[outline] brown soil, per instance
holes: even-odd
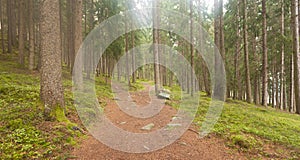
[[[154,152],[139,154],[126,153],[112,149],[103,144],[91,136],[83,140],[81,144],[73,150],[72,155],[77,159],[90,160],[94,159],[105,160],[124,160],[155,159],[163,160],[168,159],[176,159],[181,160],[188,159],[192,160],[207,159],[215,160],[216,159],[224,160],[233,159],[247,159],[243,153],[239,153],[237,150],[233,150],[227,147],[225,140],[222,139],[212,134],[200,140],[196,132],[198,129],[194,124],[185,133],[182,137],[172,144],[160,150]],[[113,100],[109,100],[105,109],[106,116],[117,126],[125,130],[138,133],[145,133],[150,132],[141,130],[142,127],[150,123],[154,123],[155,127],[151,131],[161,128],[171,121],[172,117],[176,114],[176,110],[169,106],[165,106],[158,115],[152,118],[144,119],[137,119],[129,116],[121,111],[117,105]],[[144,105],[148,104],[150,99],[149,96],[148,91],[142,91],[140,92],[132,93],[132,99],[139,105]]]

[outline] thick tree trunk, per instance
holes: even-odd
[[[64,98],[62,82],[62,75],[61,52],[60,32],[59,19],[59,0],[43,0],[41,3],[41,35],[42,33],[41,42],[41,82],[40,80],[41,85],[41,89],[40,93],[41,95],[41,99],[44,103],[46,116],[51,119],[56,118],[55,112],[59,109],[63,112],[64,102]]]
[[[266,7],[266,0],[262,0],[262,13],[263,19],[262,23],[263,31],[262,36],[263,34],[263,46],[262,44],[263,52],[263,64],[262,85],[262,104],[263,106],[267,106],[268,100],[268,58],[267,41],[267,24]]]
[[[246,71],[245,79],[246,85],[246,93],[247,97],[246,98],[248,103],[252,103],[251,83],[250,74],[249,59],[248,42],[248,25],[247,18],[248,20],[247,13],[247,7],[246,9],[247,4],[246,0],[243,0],[244,12],[243,17],[244,21],[243,26],[244,38],[244,63]]]
[[[300,60],[299,41],[299,20],[298,16],[299,12],[298,7],[299,3],[298,0],[292,0],[292,8],[293,26],[293,46],[294,64],[294,71],[295,87],[294,85],[295,93],[295,99],[296,113],[299,114],[300,114],[300,75]]]

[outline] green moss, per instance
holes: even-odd
[[[218,121],[215,125],[212,132],[214,132],[225,139],[228,139],[230,144],[234,146],[238,146],[244,150],[255,149],[259,151],[265,142],[283,145],[288,149],[294,150],[295,155],[292,156],[299,158],[300,154],[299,150],[300,148],[300,116],[295,114],[286,113],[272,108],[264,108],[243,102],[229,99],[224,104],[224,108]],[[198,110],[195,118],[193,122],[201,127],[202,123],[205,119],[212,98],[206,97],[205,93],[200,93],[200,100]],[[173,100],[166,102],[177,109],[180,104],[181,93],[179,86],[175,86],[171,87],[164,87],[172,91]]]
[[[70,123],[70,122],[65,115],[65,113],[64,108],[60,106],[56,106],[54,111],[55,115],[57,121],[61,122]]]
[[[57,107],[52,114],[58,121],[48,121],[46,122],[43,114],[44,106],[40,99],[39,95],[40,89],[39,74],[34,73],[20,67],[17,63],[17,57],[10,55],[1,55],[0,58],[0,134],[0,159],[56,159],[61,155],[65,154],[65,150],[74,144],[75,138],[82,135],[81,133],[71,128],[78,125],[69,121],[66,116],[64,111],[68,111],[72,116],[76,116],[75,108],[73,105],[73,97],[71,87],[71,79],[64,79],[65,96],[66,106],[65,110],[59,109],[62,107]],[[55,128],[56,124],[61,124],[62,128]],[[68,76],[63,77],[71,78],[70,74],[68,72]]]
[[[257,140],[253,137],[249,135],[244,135],[238,134],[240,135],[232,135],[231,134],[230,139],[234,145],[237,145],[245,149],[251,149],[259,147],[260,145]]]

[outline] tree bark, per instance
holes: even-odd
[[[1,39],[2,53],[5,54],[6,53],[5,49],[4,36],[4,31],[3,16],[2,9],[3,7],[2,0],[0,0],[0,19],[1,27],[0,25],[1,29]]]
[[[255,68],[256,73],[254,77],[254,102],[256,105],[260,104],[260,98],[259,93],[260,93],[259,91],[260,85],[259,81],[260,77],[259,72],[256,72],[260,69],[258,68],[259,67]],[[259,63],[258,65],[259,59],[259,55],[258,57],[256,46],[257,48],[256,39],[256,33],[253,37],[252,43],[253,43],[252,45],[253,49],[251,50],[253,50],[256,63],[255,63],[258,67]]]
[[[133,69],[132,76],[132,83],[135,83],[136,81],[136,74],[135,69],[136,71],[135,64],[135,57],[134,53],[135,41],[135,33],[133,30],[131,33],[132,48],[132,58],[131,56],[132,60],[132,71]]]
[[[128,53],[129,49],[129,39],[127,31],[128,31],[128,24],[126,19],[125,22],[126,20],[125,25],[125,33],[126,31],[125,36],[125,46],[126,62],[126,73],[127,81],[129,88],[131,85],[130,76],[130,72],[129,57]]]
[[[275,104],[276,100],[276,95],[277,91],[276,87],[277,83],[276,68],[275,65],[276,67],[276,61],[277,60],[273,59],[272,70],[271,69],[272,75],[272,84],[271,82],[272,86],[272,96],[271,103],[273,108],[276,108],[276,102]]]
[[[220,26],[219,21],[220,23],[219,16],[220,18],[219,13],[219,2],[218,0],[214,0],[214,41],[217,48],[220,49]]]
[[[248,24],[247,18],[248,20],[247,13],[247,1],[245,0],[243,0],[244,12],[243,17],[244,21],[243,26],[244,38],[244,63],[246,71],[245,79],[246,85],[246,93],[247,97],[246,98],[248,103],[252,103],[251,83],[250,75],[249,60],[248,37]]]
[[[17,17],[18,3],[20,6],[20,4],[19,0],[18,1],[14,0],[10,0],[12,1],[11,4],[11,28],[12,26],[11,31],[12,40],[12,44],[15,48],[17,45],[17,21],[18,21]],[[22,15],[25,17],[27,14]],[[23,8],[25,8],[24,10],[26,10],[26,7]],[[24,11],[25,14],[26,11]]]
[[[11,0],[7,0],[7,19],[8,27],[7,25],[8,31],[7,35],[8,37],[7,36],[8,42],[8,53],[12,53],[12,17],[11,19],[12,15],[11,11],[12,9],[12,2]]]
[[[262,0],[262,13],[263,19],[262,23],[263,31],[263,46],[262,44],[263,52],[263,72],[262,77],[263,75],[262,88],[262,104],[263,106],[267,106],[268,100],[268,57],[267,40],[267,24],[266,7],[266,0]]]
[[[61,52],[61,44],[59,36],[60,36],[59,7],[59,0],[43,0],[41,3],[41,35],[42,33],[41,42],[41,91],[40,89],[41,99],[45,105],[45,115],[51,119],[56,118],[55,111],[58,109],[64,109],[64,98],[62,82],[62,75]]]
[[[25,47],[25,41],[24,43],[25,39],[24,37],[25,35],[25,25],[24,21],[25,17],[24,18],[25,12],[25,0],[20,0],[19,3],[19,15],[20,19],[19,24],[19,62],[23,67],[25,64],[25,55],[24,51]]]
[[[75,9],[74,1],[72,0],[67,0],[67,22],[69,27],[68,32],[68,39],[67,43],[68,49],[68,57],[69,63],[68,61],[68,66],[71,70],[71,72],[73,72],[74,62],[75,57],[74,42],[74,33],[75,27],[74,14],[73,12]]]
[[[284,92],[285,88],[284,89],[286,81],[285,80],[285,45],[283,42],[281,45],[281,64],[280,81],[280,109],[283,110],[286,108],[284,100],[285,100],[285,96]],[[285,37],[285,19],[284,0],[281,0],[281,36],[284,37]]]
[[[292,9],[293,27],[293,42],[294,68],[294,78],[295,82],[294,86],[295,92],[294,90],[295,95],[295,99],[296,113],[299,114],[300,114],[300,75],[300,61],[299,42],[299,20],[298,16],[299,12],[298,7],[299,3],[298,0],[292,0]]]
[[[239,73],[239,65],[240,49],[240,17],[240,2],[238,1],[237,9],[236,22],[236,38],[235,49],[234,66],[234,73],[235,71],[234,78],[234,88],[233,99],[238,99],[240,92],[239,94],[240,89],[240,85],[238,85]]]
[[[159,22],[159,15],[157,7],[158,7],[159,1],[160,0],[154,0],[153,3],[153,22],[154,26],[153,31],[153,35],[154,53],[154,71],[155,87],[155,91],[157,95],[160,89],[160,79],[159,62],[159,50],[158,46],[159,42],[159,32],[157,28],[158,28]]]
[[[294,112],[294,108],[295,104],[294,105],[295,96],[295,92],[293,91],[295,91],[294,87],[295,89],[294,83],[295,85],[294,81],[295,83],[294,78],[294,60],[293,56],[294,58],[293,54],[291,57],[290,64],[291,69],[290,72],[290,81],[291,79],[290,86],[290,98],[289,96],[290,105],[289,110],[291,113]]]
[[[83,55],[79,53],[78,52],[82,43],[83,38],[82,37],[82,7],[83,5],[82,0],[77,0],[72,3],[75,3],[75,7],[74,28],[74,53],[76,60],[76,67],[74,64],[75,69],[74,76],[75,77],[74,80],[75,84],[77,84],[80,90],[82,88],[83,80]]]
[[[35,45],[34,40],[34,29],[33,10],[34,12],[33,0],[28,0],[29,2],[29,48],[30,46],[29,51],[29,70],[33,70],[34,68],[34,53],[35,55],[34,49]]]
[[[190,89],[191,88],[190,92],[192,97],[194,94],[194,79],[193,74],[194,76],[194,47],[193,40],[194,42],[193,37],[193,0],[190,0],[190,46],[191,62],[191,67],[190,76],[191,74],[190,79],[191,85]]]

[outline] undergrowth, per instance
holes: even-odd
[[[271,144],[284,146],[290,153],[291,159],[296,159],[300,158],[300,116],[298,115],[276,110],[270,107],[265,107],[257,106],[244,102],[228,99],[226,103],[224,103],[223,110],[218,121],[213,128],[212,132],[228,140],[228,146],[235,148],[239,148],[241,151],[250,152],[255,151],[263,155],[263,146],[267,144]],[[206,117],[206,113],[207,113],[212,100],[204,93],[200,93],[200,98],[198,110],[195,118],[194,123],[201,127]],[[180,107],[181,94],[182,94],[180,86],[174,86],[172,87],[164,87],[172,91],[172,100],[166,102],[170,105],[176,108]]]
[[[30,72],[18,65],[14,56],[8,55],[0,56],[0,150],[0,157],[4,159],[47,159],[45,158],[61,159],[68,158],[68,150],[76,144],[76,138],[81,136],[81,133],[68,128],[64,123],[45,121],[42,112],[43,107],[39,98],[39,74],[36,72]],[[213,132],[228,140],[228,145],[234,147],[238,146],[242,151],[261,150],[265,143],[273,143],[286,146],[295,152],[290,159],[295,159],[299,158],[300,142],[300,116],[280,111],[270,108],[258,107],[254,105],[243,102],[233,100],[229,100],[224,104],[224,108],[219,120],[214,127]],[[63,83],[65,91],[66,116],[72,121],[79,122],[73,100],[71,77],[68,70],[64,69]],[[97,77],[95,81],[95,86],[97,97],[101,107],[106,106],[106,99],[112,99],[113,95],[110,85],[106,84],[105,78]],[[211,99],[203,93],[201,93],[198,111],[194,122],[200,126],[205,119]],[[166,102],[170,105],[176,108],[180,107],[181,91],[180,86],[164,87],[172,91],[171,100]],[[130,91],[136,91],[144,89],[143,85],[146,81],[140,80],[131,86]]]
[[[46,121],[43,115],[43,105],[40,101],[39,94],[40,90],[39,73],[36,71],[31,72],[23,68],[17,64],[17,58],[13,55],[1,55],[0,58],[0,126],[0,159],[65,159],[69,157],[69,150],[77,144],[76,141],[77,138],[83,136],[82,133],[77,130],[73,130],[72,126],[68,126],[66,123]],[[71,76],[68,70],[64,68],[63,73],[63,81],[66,112],[66,116],[73,124],[78,123],[80,124],[74,104],[72,89],[72,85]],[[102,85],[103,80],[99,79],[96,82],[97,93],[101,93],[100,99],[113,96],[110,91],[108,85]]]

